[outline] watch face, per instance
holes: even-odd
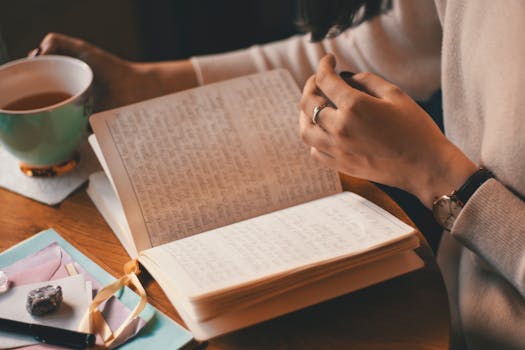
[[[433,214],[438,223],[446,229],[450,231],[462,207],[456,200],[448,196],[442,196],[434,203],[433,208]]]

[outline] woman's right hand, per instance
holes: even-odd
[[[477,170],[477,166],[443,134],[427,113],[414,101],[396,86],[380,77],[371,73],[359,73],[353,76],[352,80],[363,88],[366,93],[351,86],[338,75],[335,70],[336,60],[331,54],[321,59],[316,75],[312,76],[305,85],[301,102],[301,136],[304,142],[310,145],[312,156],[327,166],[352,176],[400,188],[417,196],[424,205],[431,208],[435,199],[458,188]],[[313,122],[313,109],[328,102],[332,103],[321,110]]]
[[[143,65],[125,60],[80,39],[56,33],[49,33],[41,42],[38,49],[33,50],[29,55],[42,54],[54,54],[71,56],[80,59],[88,64],[94,73],[95,111],[110,109],[160,95],[168,92],[162,90],[162,84],[159,84],[157,75],[150,69],[144,69]]]

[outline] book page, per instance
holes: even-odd
[[[138,252],[135,247],[131,233],[121,204],[109,180],[104,172],[97,172],[90,175],[89,182],[86,192],[90,198],[121,243],[131,258],[138,258]]]
[[[353,193],[345,192],[254,218],[167,244],[146,251],[141,254],[154,262],[159,266],[169,266],[169,277],[189,299],[208,293],[241,285],[273,276],[349,256],[360,254],[406,238],[414,233],[414,229],[367,200]]]
[[[139,250],[171,241],[341,191],[339,179],[335,172],[324,168],[310,158],[309,149],[299,138],[298,124],[300,92],[288,72],[280,70],[240,78],[174,94],[111,111],[92,117],[92,124],[121,199],[134,236],[147,236],[148,242],[139,244]]]
[[[174,290],[170,288],[169,271],[161,268],[155,271],[155,276],[166,295],[174,306],[195,338],[202,341],[294,311],[299,310],[306,307],[396,277],[424,266],[423,262],[413,251],[409,250],[351,269],[312,283],[303,288],[293,289],[259,303],[246,307],[241,307],[231,310],[211,319],[203,321],[197,320],[191,309],[191,305],[184,302],[184,298],[179,297]],[[167,275],[166,280],[156,277]]]

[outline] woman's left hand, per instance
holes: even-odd
[[[403,189],[414,194],[426,205],[430,207],[435,197],[448,194],[459,187],[478,167],[447,139],[430,117],[416,102],[394,85],[371,73],[357,73],[351,78],[365,88],[366,92],[351,87],[334,71],[335,61],[334,56],[328,55],[321,60],[317,73],[308,80],[304,88],[301,104],[301,136],[304,142],[311,145],[311,156],[332,168],[350,175]],[[331,104],[320,111],[317,126],[312,123],[313,107],[325,104],[328,98]]]

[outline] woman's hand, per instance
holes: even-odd
[[[71,56],[81,59],[89,65],[94,72],[95,107],[96,111],[108,109],[136,102],[193,86],[197,84],[191,64],[187,61],[178,61],[167,63],[137,63],[124,60],[80,39],[56,33],[50,33],[43,40],[38,49],[33,50],[29,55],[42,54],[55,54]]]
[[[335,59],[329,55],[321,60],[317,73],[308,80],[304,88],[301,104],[301,114],[300,119],[302,140],[311,146],[311,153],[314,158],[332,168],[350,175],[403,189],[417,196],[426,206],[430,207],[435,197],[450,193],[459,187],[477,168],[465,155],[446,138],[425,111],[399,88],[379,77],[370,73],[359,73],[353,76],[354,80],[365,88],[367,93],[350,87],[335,71]],[[312,115],[314,107],[326,103],[327,99],[333,104],[320,111],[317,125],[312,124]]]

